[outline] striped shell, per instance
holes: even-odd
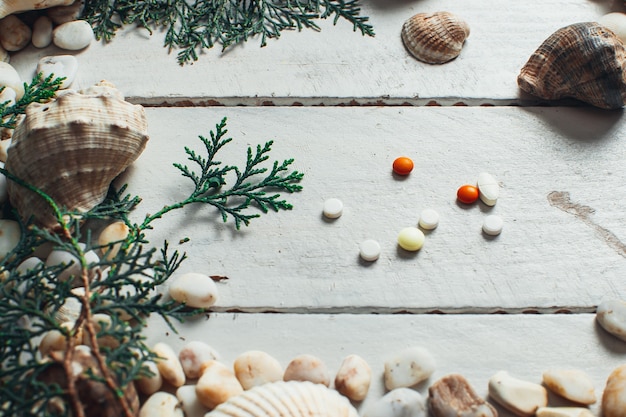
[[[460,53],[464,43],[470,32],[468,24],[454,14],[447,12],[437,12],[433,13],[422,13],[414,15],[405,22],[402,28],[401,36],[406,49],[416,58],[421,61],[432,64],[441,64],[456,58]]]
[[[626,57],[626,50],[621,40],[610,30],[595,22],[588,22],[570,25],[558,30],[542,43],[521,70],[517,80],[519,87],[526,92],[546,100],[552,100],[564,98],[574,98],[600,108],[609,109],[618,109],[623,107],[626,99],[626,87],[624,61]]]
[[[15,130],[7,155],[6,169],[17,177],[43,191],[55,201],[58,206],[82,212],[88,211],[103,201],[112,180],[127,168],[142,152],[148,139],[146,118],[143,107],[125,102],[118,90],[105,82],[93,92],[80,93],[72,91],[65,92],[53,101],[44,104],[34,103],[27,107],[25,117]],[[24,220],[33,219],[35,223],[42,227],[53,229],[58,225],[47,202],[38,195],[12,181],[8,181],[8,192],[10,201]]]
[[[268,383],[251,389],[238,396],[232,397],[227,401],[221,404],[204,417],[298,417],[302,416],[313,417],[358,417],[357,411],[346,398],[323,385],[309,382],[295,381]]]

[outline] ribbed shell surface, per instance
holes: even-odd
[[[332,417],[358,417],[357,411],[350,403],[348,399],[323,385],[309,382],[295,381],[268,383],[251,389],[238,396],[230,398],[227,402],[223,403],[204,416],[206,417]]]
[[[406,49],[417,59],[427,63],[440,64],[447,62],[457,57],[460,53],[464,43],[470,32],[468,24],[457,16],[449,12],[424,13],[417,14],[405,21],[401,31],[401,36]]]
[[[626,50],[621,40],[610,30],[594,22],[588,22],[570,25],[558,30],[542,43],[521,70],[517,80],[520,88],[529,93],[546,100],[552,100],[564,98],[574,98],[598,107],[608,109],[618,109],[623,107],[626,99],[626,87],[624,65]]]
[[[7,155],[6,169],[25,182],[42,190],[60,206],[84,212],[102,202],[113,179],[127,168],[142,152],[148,139],[146,118],[143,107],[123,101],[115,89],[110,92],[94,95],[71,92],[62,93],[56,100],[43,104],[33,103],[27,107],[24,120],[16,127]],[[8,181],[8,191],[11,204],[17,209],[23,219],[27,220],[32,217],[38,225],[48,228],[56,228],[56,221],[47,203],[36,194],[12,181]]]

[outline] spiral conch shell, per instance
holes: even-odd
[[[460,53],[464,43],[470,32],[468,24],[457,16],[449,12],[424,13],[417,14],[406,20],[402,28],[401,36],[406,49],[416,58],[421,61],[432,64],[441,64],[456,58]]]
[[[6,169],[21,180],[41,190],[53,199],[58,206],[82,212],[88,211],[103,201],[112,180],[127,168],[142,152],[148,140],[146,115],[143,107],[126,102],[120,92],[108,83],[102,82],[85,92],[65,91],[54,100],[45,104],[33,103],[26,108],[25,117],[15,129],[11,145],[7,153]],[[24,220],[32,218],[37,225],[51,229],[57,227],[57,222],[47,202],[38,195],[13,181],[8,181],[8,192],[10,201]]]
[[[600,108],[609,109],[618,109],[623,107],[626,99],[625,61],[626,57],[626,50],[621,40],[610,30],[594,21],[570,25],[558,30],[542,43],[521,70],[517,80],[520,89],[546,100],[552,100],[564,98],[574,98]]]
[[[305,381],[291,381],[287,382],[279,381],[258,386],[230,399],[210,412],[204,417],[298,417],[302,416],[319,417],[358,417],[357,411],[350,403],[348,399],[323,385]]]

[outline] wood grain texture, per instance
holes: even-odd
[[[232,221],[223,224],[214,208],[190,207],[163,220],[149,236],[156,246],[166,238],[176,248],[190,255],[181,270],[229,276],[222,286],[217,310],[312,312],[334,311],[349,312],[450,312],[593,311],[602,298],[624,298],[623,279],[626,274],[626,225],[623,220],[626,168],[623,162],[625,125],[620,112],[604,112],[580,108],[489,108],[480,107],[336,108],[229,108],[147,109],[150,141],[144,153],[121,180],[144,199],[136,214],[138,218],[189,194],[191,184],[170,164],[185,161],[184,145],[201,151],[198,135],[206,135],[223,116],[229,116],[229,134],[235,139],[217,158],[225,163],[244,164],[246,148],[274,139],[273,159],[295,158],[293,168],[305,173],[303,192],[285,197],[295,205],[293,211],[265,215],[237,232]],[[463,184],[475,182],[479,172],[489,171],[501,184],[501,196],[492,209],[482,204],[466,205],[456,202],[456,189]],[[414,254],[402,250],[395,243],[399,229],[417,224],[421,209],[434,208],[441,216],[439,228],[427,234],[424,249]],[[373,263],[362,262],[357,252],[360,241],[376,239],[383,247],[381,258]],[[492,239],[480,232],[484,217],[492,212],[505,218],[503,234]],[[402,155],[412,157],[417,168],[406,179],[392,176],[392,159]],[[345,206],[343,216],[331,222],[322,217],[323,201],[331,197],[341,198]]]
[[[418,1],[372,0],[362,2],[364,15],[370,16],[376,32],[374,39],[353,32],[350,23],[340,21],[334,28],[331,21],[321,21],[322,31],[287,32],[264,48],[260,48],[256,38],[223,54],[217,47],[201,55],[198,62],[181,67],[177,64],[175,52],[168,54],[163,45],[164,33],[157,31],[151,36],[145,31],[131,28],[119,33],[110,44],[93,44],[86,50],[76,53],[80,69],[74,85],[78,87],[88,86],[104,78],[114,83],[134,102],[149,104],[291,105],[296,104],[425,104],[433,102],[440,104],[507,104],[533,101],[530,96],[521,96],[515,81],[520,69],[537,47],[554,31],[567,24],[594,20],[608,11],[624,9],[622,2],[597,2],[585,0],[551,0],[527,2],[494,0],[422,0]],[[469,22],[471,33],[460,56],[452,62],[442,65],[431,65],[418,62],[407,53],[400,38],[400,30],[404,21],[417,12],[451,11]],[[26,81],[34,75],[36,61],[43,56],[68,52],[52,47],[41,50],[31,47],[12,56],[12,63]]]

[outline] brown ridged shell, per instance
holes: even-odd
[[[618,109],[623,107],[626,99],[626,85],[624,63],[626,56],[626,50],[621,40],[610,30],[595,22],[586,22],[563,27],[551,35],[533,54],[521,70],[517,80],[519,87],[526,92],[546,100],[554,100],[564,98],[574,98],[603,109]]]
[[[15,129],[11,145],[8,150],[6,169],[12,174],[49,195],[60,207],[83,212],[88,211],[103,201],[112,180],[127,168],[142,152],[148,140],[147,123],[143,107],[126,102],[118,91],[109,84],[104,83],[97,88],[80,93],[72,91],[64,92],[54,100],[45,104],[33,103],[27,107],[24,119]],[[7,185],[10,201],[25,221],[33,217],[35,223],[46,228],[55,228],[57,223],[47,202],[35,193],[10,180]]]
[[[464,43],[470,32],[468,24],[457,16],[449,12],[444,11],[432,13],[419,13],[406,20],[402,28],[401,36],[406,49],[417,59],[430,64],[441,64],[456,58],[460,53]]]

